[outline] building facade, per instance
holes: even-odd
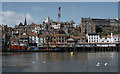
[[[88,43],[96,43],[100,42],[100,35],[98,34],[92,33],[94,34],[90,33],[92,34],[88,34],[87,38],[88,36]]]
[[[81,18],[81,26],[80,24],[81,28],[81,33],[85,34],[90,33],[96,33],[96,24],[92,21],[90,17],[88,18]]]
[[[80,24],[81,29],[81,33],[86,33],[84,34],[90,33],[94,33],[101,32],[98,30],[104,27],[109,27],[109,28],[113,27],[120,26],[120,20],[118,18],[116,19],[111,18],[113,19],[108,18],[106,19],[102,19],[87,17],[89,18],[81,18],[81,26]],[[111,32],[113,32],[112,29]]]
[[[36,45],[39,47],[46,47],[46,34],[40,34],[39,37],[39,43]]]
[[[88,43],[109,43],[120,42],[120,35],[119,34],[115,34],[111,33],[111,35],[103,36],[98,35],[100,34],[88,34],[87,38],[88,36]]]
[[[37,46],[37,43],[39,43],[39,38],[37,33],[29,33],[29,45],[32,45]]]

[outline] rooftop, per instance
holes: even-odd
[[[81,36],[75,36],[70,38],[77,39],[85,39],[87,37]]]
[[[35,33],[29,33],[29,36],[37,36],[39,34]]]
[[[28,38],[28,35],[20,35],[20,38]]]
[[[69,36],[66,34],[47,34],[47,36]]]
[[[66,40],[68,41],[74,41],[74,39],[70,38],[68,39]]]
[[[88,33],[88,35],[98,35],[100,34],[94,33]]]
[[[45,38],[46,34],[41,34],[40,33],[39,38]]]

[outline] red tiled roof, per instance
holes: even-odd
[[[109,44],[107,43],[112,44],[119,44],[120,42],[107,42],[95,43],[97,42],[93,43],[89,43],[85,42],[83,43],[76,43],[79,44]]]
[[[64,43],[48,43],[51,44],[67,44],[67,42],[62,42]]]
[[[35,33],[29,33],[29,36],[37,36],[39,34]]]
[[[107,36],[101,36],[101,38],[110,38],[112,36],[109,35]]]
[[[17,37],[13,37],[13,38],[9,40],[11,41],[18,41],[19,37],[18,36]]]
[[[40,33],[39,38],[45,38],[45,34],[41,34]]]
[[[29,27],[35,27],[37,25],[33,23],[29,25],[31,26]]]
[[[77,39],[85,39],[87,37],[81,36],[75,36],[70,38]]]
[[[20,38],[28,38],[28,35],[20,35]]]
[[[68,35],[64,34],[47,34],[47,36],[63,36],[63,37]]]
[[[118,37],[119,36],[120,38],[120,35],[116,34],[112,35]]]
[[[13,38],[11,39],[9,40],[11,41],[16,41],[18,39]]]

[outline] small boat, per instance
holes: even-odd
[[[16,45],[13,44],[9,46],[8,51],[26,51],[27,47],[24,45],[18,45],[20,44]]]

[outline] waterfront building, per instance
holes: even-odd
[[[10,39],[10,45],[18,45],[19,43],[19,37],[17,36],[12,36]]]
[[[115,34],[111,33],[111,35],[103,36],[98,35],[100,34],[88,34],[87,38],[88,36],[88,43],[109,43],[116,42],[120,42],[120,35],[119,34]]]
[[[74,37],[70,37],[75,40],[76,40],[78,44],[81,43],[86,43],[87,40],[85,36],[72,36]]]
[[[26,45],[27,47],[28,43],[28,35],[25,33],[23,33],[23,34],[19,36],[19,41],[20,45]]]
[[[75,40],[71,38],[70,38],[68,39],[67,40],[67,47],[75,47],[76,40]]]
[[[7,39],[6,38],[7,35],[4,33],[2,35],[2,46],[6,46]]]
[[[103,43],[113,42],[113,40],[112,36],[108,35],[109,36],[101,36],[100,42],[102,43],[105,42]]]
[[[120,42],[120,35],[119,34],[115,34],[111,33],[111,35],[103,36],[101,36],[100,42],[105,42],[103,43],[110,42],[108,43],[115,42]]]
[[[67,41],[66,41],[68,37],[68,35],[64,34],[47,34],[46,37],[47,41],[50,46],[55,45],[57,45],[61,47],[65,45],[66,45]]]
[[[11,37],[12,33],[12,28],[7,26],[8,25],[3,25],[3,23],[1,27],[0,25],[0,33],[1,31],[0,35],[1,33],[0,37],[1,35],[1,40],[2,46],[3,48],[8,46],[8,42],[10,37]]]
[[[88,41],[88,43],[96,43],[100,42],[100,35],[95,33],[90,33],[87,35]]]
[[[74,21],[68,22],[56,22],[52,21],[48,16],[48,18],[44,20],[42,24],[36,24],[33,22],[32,24],[28,25],[27,24],[26,17],[25,19],[24,26],[21,22],[20,24],[15,26],[12,30],[12,34],[11,37],[17,37],[16,39],[10,40],[10,43],[17,45],[17,44],[20,45],[34,46],[41,47],[50,47],[54,46],[61,47],[65,47],[69,46],[70,47],[75,46],[79,47],[84,46],[101,46],[100,43],[104,45],[104,43],[108,44],[116,42],[120,42],[120,35],[116,34],[113,34],[112,31],[108,31],[111,32],[111,35],[109,35],[103,36],[105,35],[100,36],[101,34],[96,33],[97,31],[97,27],[100,26],[101,28],[101,26],[106,28],[107,27],[115,26],[119,25],[119,20],[117,19],[101,19],[87,18],[81,18],[81,25],[79,26],[73,26],[75,25]],[[6,25],[3,29],[9,32],[9,34],[8,33],[3,34],[3,37],[7,39],[6,37],[7,37],[10,33],[11,35],[10,31],[11,29],[7,29],[7,27]],[[112,28],[109,29],[112,30]],[[102,32],[100,33],[105,33],[103,32]],[[114,45],[113,43],[112,46]],[[81,34],[80,32],[81,30]],[[107,34],[109,34],[108,32]]]
[[[66,38],[67,40],[68,35],[64,34],[47,34],[48,40],[49,38],[49,43],[62,43],[66,42]]]
[[[113,37],[113,42],[120,42],[120,35],[118,34],[114,34]]]
[[[37,42],[38,44],[39,42],[38,34],[33,32],[31,33],[29,33],[29,45],[37,46]]]
[[[39,37],[39,43],[36,45],[39,47],[45,47],[46,45],[46,34],[40,34]]]

